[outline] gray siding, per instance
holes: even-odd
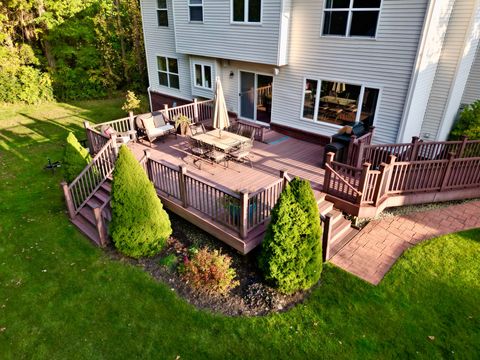
[[[272,122],[320,134],[331,135],[338,131],[339,126],[313,122],[301,119],[303,88],[304,77],[328,80],[358,83],[381,88],[381,92],[375,122],[377,128],[375,142],[394,142],[396,138],[403,111],[404,103],[409,86],[428,0],[383,0],[383,2],[376,39],[361,39],[321,37],[323,1],[311,0],[292,0],[292,18],[289,51],[289,65],[281,68],[280,73],[274,80],[272,112]]]
[[[476,57],[471,69],[462,99],[462,104],[470,104],[479,99],[480,99],[480,45],[476,52]]]
[[[172,0],[167,0],[169,27],[159,27],[157,21],[156,4],[156,0],[141,0],[141,7],[145,46],[150,89],[176,97],[188,99],[192,99],[191,87],[190,64],[188,56],[176,53],[175,44],[174,23],[172,7]],[[157,66],[157,56],[164,56],[177,58],[178,62],[180,86],[179,90],[159,85]]]
[[[262,20],[261,25],[251,24],[231,24],[230,0],[215,1],[205,0],[203,8],[203,23],[189,22],[188,0],[177,0],[174,5],[175,19],[176,49],[178,53],[188,54],[267,64],[280,64],[279,52],[280,40],[281,0],[262,0]],[[287,36],[282,36],[282,41],[288,41]]]
[[[423,139],[430,140],[437,139],[439,129],[444,118],[448,100],[451,95],[452,87],[457,73],[457,69],[464,50],[465,40],[474,8],[475,1],[471,0],[456,0],[451,15],[441,54],[426,111],[420,135]]]

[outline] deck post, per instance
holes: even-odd
[[[178,167],[180,168],[179,177],[179,187],[180,197],[182,204],[183,207],[186,208],[188,207],[187,192],[185,177],[187,173],[187,169],[186,165],[182,164]]]
[[[149,160],[151,155],[151,153],[150,149],[145,149],[144,151],[144,155],[146,159],[145,163],[145,167],[147,175],[150,181],[153,181],[153,177],[151,173],[151,169]]]
[[[362,171],[359,184],[359,190],[360,194],[357,194],[357,204],[361,204],[362,203],[363,195],[365,194],[367,185],[367,177],[368,177],[371,166],[371,164],[369,163],[364,163],[362,167]]]
[[[198,103],[197,98],[195,98],[193,99],[194,117],[194,121],[196,124],[199,120],[198,107]]]
[[[285,189],[287,185],[289,182],[288,171],[286,170],[280,170],[280,176],[283,180],[282,186],[284,187],[281,189]]]
[[[326,166],[325,169],[324,179],[323,190],[327,194],[330,186],[331,175],[331,171],[330,168]],[[335,155],[336,154],[332,152],[328,152],[326,158],[326,165],[327,163],[330,167],[331,165],[333,160]]]
[[[70,219],[74,219],[75,215],[75,211],[73,202],[70,191],[68,187],[68,185],[65,181],[61,181],[61,186],[63,190],[66,203],[69,216]]]
[[[240,236],[242,239],[246,239],[248,235],[248,223],[249,209],[248,202],[249,196],[248,191],[244,189],[240,191]]]
[[[417,136],[413,136],[412,139],[412,150],[409,157],[409,161],[416,161],[418,154],[419,147],[420,143],[420,138]]]
[[[464,154],[465,149],[468,141],[468,137],[464,135],[462,135],[461,140],[462,142],[458,150],[456,157],[458,158],[462,158]]]
[[[164,104],[164,110],[165,114],[164,114],[167,120],[167,121],[171,121],[169,114],[169,109],[168,104]]]
[[[117,136],[114,132],[113,134],[111,134],[112,143],[113,151],[114,151],[115,159],[118,157],[118,153],[119,151],[117,141]]]
[[[357,160],[352,158],[354,154],[354,149],[357,143],[357,137],[355,134],[351,134],[350,139],[348,146],[346,158],[342,159],[342,161],[347,161],[345,162],[349,165],[355,164]]]
[[[381,162],[380,167],[380,174],[375,185],[374,194],[373,198],[374,206],[378,206],[381,198],[385,195],[387,188],[387,184],[389,183],[392,169],[396,157],[394,155],[390,155],[386,163]]]
[[[129,111],[129,131],[133,131],[135,130],[134,121],[134,116],[133,111]],[[131,134],[132,140],[136,140],[136,132],[132,132]]]
[[[455,153],[451,152],[450,152],[448,156],[448,162],[447,167],[444,174],[440,191],[444,191],[447,186],[449,180],[451,175],[452,171],[453,162],[455,158]],[[458,172],[457,175],[459,175]]]
[[[91,136],[91,132],[89,131],[90,127],[90,125],[88,121],[84,121],[84,126],[86,134],[87,139],[88,147],[90,154],[94,154],[93,142]]]
[[[355,167],[360,168],[362,165],[364,152],[365,148],[364,150],[365,143],[361,141],[358,144],[358,150],[356,162],[354,165]]]
[[[368,145],[371,145],[372,140],[375,133],[375,128],[376,130],[375,126],[370,126],[369,129],[370,134],[371,134],[369,138]]]
[[[330,212],[325,215],[323,223],[322,245],[322,256],[323,262],[325,262],[330,259],[330,240],[332,235],[332,231],[333,225],[331,219],[332,219],[332,215]]]
[[[98,244],[102,247],[105,247],[107,243],[107,233],[106,228],[102,214],[102,208],[98,206],[97,206],[93,208],[93,210],[96,226],[97,231],[99,236],[100,244]]]

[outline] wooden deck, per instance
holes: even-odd
[[[275,133],[271,138],[276,139],[270,144],[255,142],[251,156],[253,168],[246,164],[230,161],[227,169],[220,165],[214,165],[201,161],[201,170],[193,164],[194,158],[185,153],[187,142],[186,138],[180,136],[176,139],[172,137],[167,138],[164,142],[160,141],[155,142],[152,148],[145,143],[131,143],[129,146],[139,160],[144,154],[144,150],[150,149],[152,159],[169,163],[177,166],[186,164],[188,172],[212,184],[217,184],[234,191],[246,190],[250,192],[256,191],[270,184],[278,178],[281,170],[286,170],[292,176],[298,176],[310,181],[314,189],[321,191],[324,177],[324,170],[319,167],[323,157],[323,147]]]
[[[150,150],[149,163],[152,179],[156,179],[157,192],[166,208],[196,225],[244,254],[248,253],[262,241],[271,210],[279,194],[279,189],[280,171],[287,171],[290,177],[298,176],[309,180],[318,196],[323,184],[324,172],[319,166],[323,156],[323,147],[295,139],[270,131],[266,139],[267,143],[255,142],[251,157],[253,166],[230,161],[228,168],[218,164],[212,164],[203,161],[197,162],[198,168],[194,163],[194,158],[186,152],[187,139],[181,136],[177,138],[171,137],[153,144],[152,148],[145,143],[140,142],[128,144],[139,161],[144,155],[145,150]],[[231,195],[241,200],[240,191],[249,192],[245,205],[249,210],[252,203],[255,202],[254,214],[245,213],[243,222],[235,215],[232,219],[232,215],[217,205]],[[180,166],[186,167],[186,173],[182,175],[178,168]],[[190,194],[186,197],[179,188],[186,186],[185,191]],[[185,176],[184,180],[179,180],[180,176]],[[245,230],[242,235],[242,222]],[[164,187],[165,183],[171,184]]]

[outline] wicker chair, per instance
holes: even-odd
[[[201,123],[194,123],[194,124],[189,125],[192,136],[194,136],[198,134],[202,134],[206,133],[206,130],[203,124]]]
[[[173,135],[177,136],[175,127],[165,120],[162,113],[158,112],[137,116],[136,121],[136,125],[138,130],[138,134],[139,138],[147,138],[152,147],[152,142],[158,138],[164,138],[169,135]]]

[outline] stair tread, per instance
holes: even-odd
[[[98,245],[100,245],[100,239],[97,232],[96,228],[91,224],[84,218],[79,216],[78,216],[71,220],[71,221],[81,232],[91,240],[93,241]]]
[[[320,215],[326,216],[325,215],[333,210],[333,203],[331,203],[327,201],[323,201],[318,204],[318,206]]]
[[[332,229],[332,233],[331,242],[332,245],[342,238],[343,235],[353,227],[351,227],[351,223],[350,221],[346,219],[342,219],[335,224]]]
[[[106,181],[102,183],[101,188],[102,188],[108,192],[109,194],[111,191],[111,183],[110,181]]]
[[[347,244],[359,233],[359,230],[352,227],[351,227],[349,231],[345,233],[342,237],[335,242],[334,242],[330,248],[330,258],[331,258],[335,255]]]
[[[92,209],[88,207],[84,207],[79,211],[79,215],[80,215],[84,218],[93,226],[96,224],[94,215]]]

